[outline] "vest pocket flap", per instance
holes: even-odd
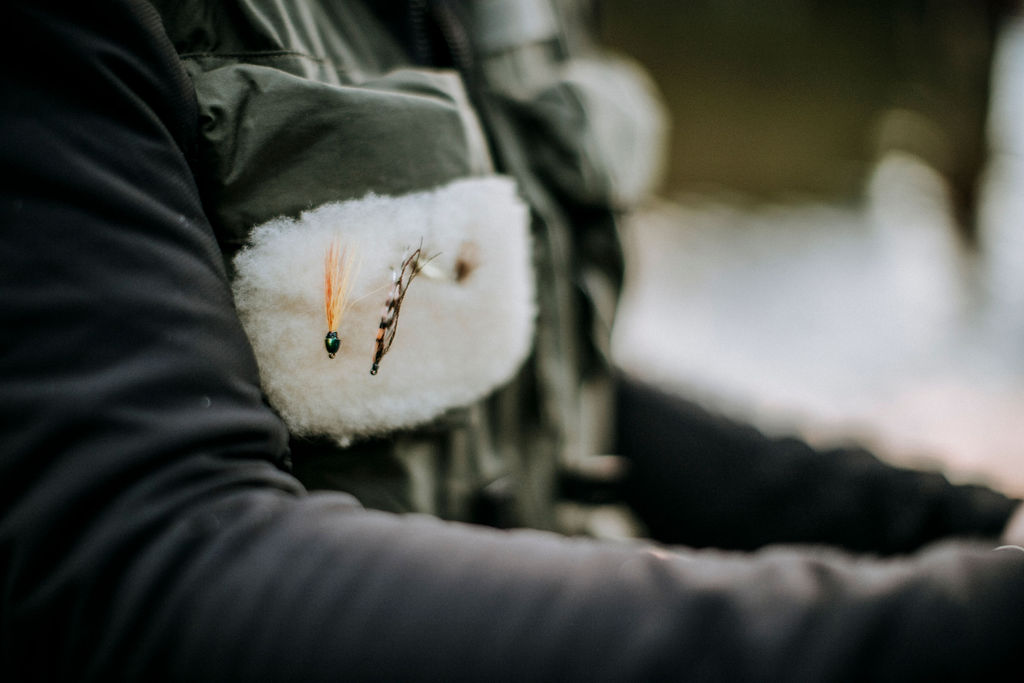
[[[493,172],[486,143],[457,73],[404,68],[356,83],[328,83],[286,71],[285,56],[264,59],[268,64],[233,63],[211,57],[188,62],[196,91],[200,122],[199,154],[202,171],[199,176],[202,195],[221,244],[232,253],[246,241],[250,227],[283,215],[296,216],[306,209],[334,201],[354,199],[371,192],[397,194],[421,191],[465,177]]]
[[[345,444],[355,437],[379,434],[428,422],[449,409],[472,404],[511,378],[531,348],[535,306],[527,211],[510,179],[492,176],[455,181],[436,190],[391,197],[374,195],[319,207],[301,214],[298,219],[279,218],[253,229],[248,245],[235,256],[234,293],[239,314],[256,353],[265,395],[296,435],[327,435]],[[333,316],[328,312],[327,290],[337,302]]]

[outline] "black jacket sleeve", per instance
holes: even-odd
[[[625,494],[654,537],[668,543],[748,550],[774,543],[823,543],[855,551],[889,554],[910,552],[944,537],[998,539],[1019,502],[984,486],[951,484],[941,473],[902,468],[883,462],[868,451],[854,447],[817,450],[797,438],[770,438],[752,427],[709,412],[691,402],[624,377],[617,389],[617,452],[628,458],[631,466]]]
[[[746,556],[603,545],[529,532],[509,533],[365,511],[344,495],[310,495],[273,464],[285,451],[286,431],[260,398],[257,370],[233,309],[216,247],[196,194],[186,155],[192,125],[187,83],[149,6],[132,0],[59,4],[8,2],[0,69],[0,442],[0,676],[5,680],[185,680],[189,681],[352,680],[861,680],[959,678],[1012,672],[1024,624],[1024,559],[1015,553],[952,544],[900,561],[879,562],[783,549]]]

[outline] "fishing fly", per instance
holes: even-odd
[[[378,372],[380,363],[384,355],[388,353],[394,340],[397,329],[397,324],[401,306],[410,285],[412,281],[437,254],[427,259],[422,259],[422,244],[409,255],[403,259],[400,270],[392,269],[392,285],[390,289],[383,309],[374,344],[373,361],[370,374],[375,376]]]
[[[348,247],[341,248],[335,239],[328,247],[325,257],[325,270],[324,285],[326,322],[328,331],[323,341],[329,358],[333,359],[339,350],[341,341],[337,333],[349,301],[349,294],[354,277],[355,255]]]

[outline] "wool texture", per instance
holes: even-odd
[[[238,312],[258,360],[264,393],[295,435],[324,435],[344,444],[357,437],[381,434],[426,423],[448,410],[476,402],[510,379],[530,352],[536,311],[528,212],[511,178],[491,176],[458,180],[435,190],[392,197],[372,194],[360,199],[324,205],[292,218],[277,218],[255,228],[246,247],[234,258],[235,276],[232,285]],[[332,241],[354,253],[351,290],[337,331],[342,346],[333,360],[325,351],[324,262]],[[428,262],[410,284],[400,310],[394,342],[374,377],[370,373],[375,339],[395,269],[400,271],[403,259],[419,246]]]

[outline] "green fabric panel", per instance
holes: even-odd
[[[580,96],[572,84],[560,80],[528,100],[511,100],[508,106],[521,117],[521,130],[539,172],[570,196],[583,203],[601,206],[609,204],[610,188],[608,174],[587,143],[592,132],[589,115]]]
[[[384,73],[408,61],[403,51],[373,19],[361,3],[345,2],[312,3],[302,0],[155,0],[176,50],[183,56],[214,55],[239,57],[265,54],[291,54],[305,57],[298,75],[334,82],[334,73],[349,74],[348,80],[355,81]]]
[[[280,215],[293,215],[324,203],[360,197],[368,193],[399,194],[430,188],[454,179],[490,171],[490,163],[478,125],[468,107],[459,77],[444,71],[400,70],[356,87],[325,84],[269,66],[234,62],[202,72],[208,62],[190,64],[200,109],[202,186],[204,199],[223,245],[229,252],[242,245],[252,227]]]

